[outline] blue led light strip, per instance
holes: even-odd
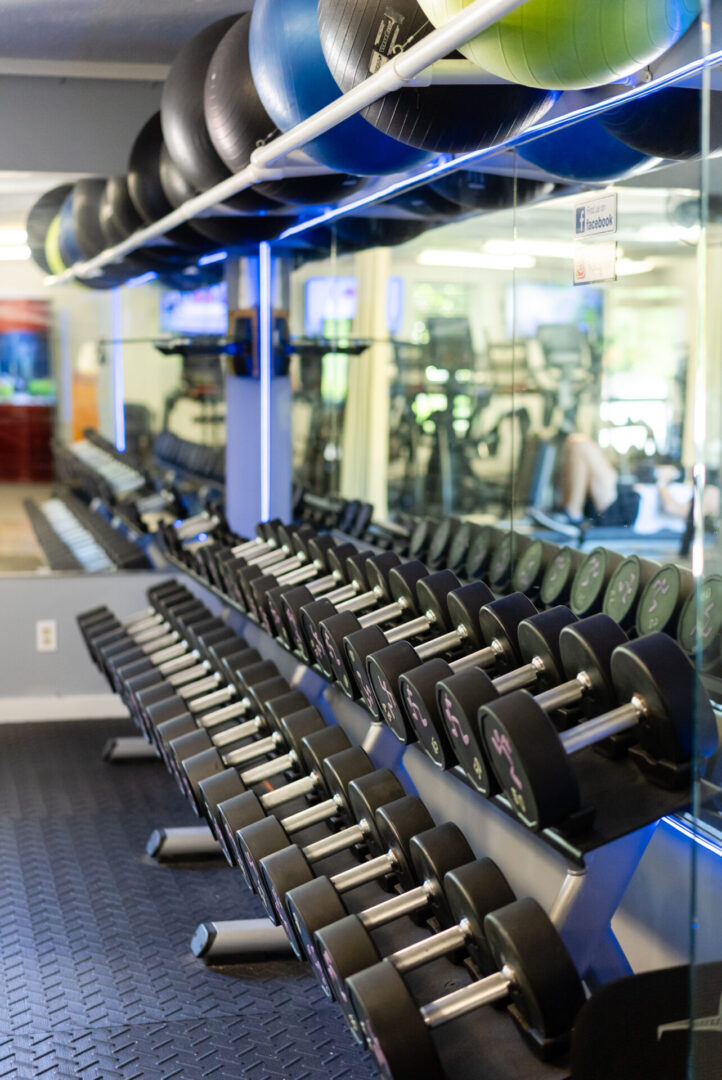
[[[701,834],[688,825],[680,819],[673,816],[667,816],[662,819],[664,824],[668,825],[676,831],[717,856],[722,857],[722,844],[718,844],[710,837]]]
[[[578,121],[595,117],[618,105],[646,97],[665,87],[688,78],[722,62],[722,49],[614,97],[595,102],[573,112],[547,120],[526,129],[522,133],[494,146],[456,156],[450,161],[445,161],[422,172],[395,182],[381,191],[368,195],[285,230],[278,239],[283,240],[383,200],[394,194],[440,177],[457,170],[461,167],[473,164],[536,138],[558,131]]]
[[[272,418],[271,412],[272,336],[272,270],[271,247],[269,243],[264,242],[259,245],[259,357],[260,381],[260,413],[261,521],[266,521],[270,519],[271,489]]]
[[[112,352],[113,417],[114,421],[114,438],[116,449],[120,452],[124,452],[126,448],[126,437],[124,407],[124,373],[122,335],[122,300],[120,288],[114,288],[111,292],[111,320],[113,341],[111,346]]]

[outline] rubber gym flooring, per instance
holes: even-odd
[[[326,998],[306,965],[284,960],[210,970],[189,952],[189,939],[197,924],[207,919],[258,918],[264,913],[239,876],[218,861],[195,868],[158,865],[143,853],[152,827],[197,823],[160,765],[151,762],[108,765],[100,757],[107,736],[134,732],[131,724],[79,723],[7,725],[0,727],[0,1078],[16,1080],[193,1080],[342,1078],[366,1080],[377,1075],[366,1055],[355,1045],[333,1004]]]

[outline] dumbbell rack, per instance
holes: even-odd
[[[353,701],[257,625],[235,602],[179,561],[169,557],[170,562],[222,602],[240,621],[238,628],[250,645],[276,664],[288,681],[304,690],[331,719],[339,723],[353,741],[362,745],[377,765],[394,769],[408,790],[415,790],[424,800],[436,821],[453,820],[464,830],[478,854],[496,858],[518,895],[534,895],[551,915],[590,988],[630,973],[629,964],[611,929],[611,920],[661,818],[684,809],[690,804],[687,791],[666,791],[648,783],[632,761],[610,761],[590,748],[575,755],[575,768],[585,800],[596,809],[592,821],[583,810],[565,832],[557,828],[533,834],[518,821],[502,794],[487,801],[474,790],[459,767],[442,773],[418,747],[401,745],[386,726],[372,721],[363,704]]]

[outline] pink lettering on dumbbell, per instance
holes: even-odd
[[[428,721],[426,717],[415,701],[412,687],[408,683],[404,685],[403,694],[405,703],[412,725],[416,728],[417,723],[424,727],[428,727]]]
[[[508,736],[495,729],[492,735],[491,741],[494,749],[498,756],[505,758],[508,764],[510,777],[515,786],[522,790],[524,785],[516,772],[512,746]]]
[[[449,731],[451,735],[454,739],[461,739],[462,743],[467,747],[470,743],[470,736],[464,732],[460,722],[453,712],[452,702],[448,696],[444,693],[443,698],[444,703],[443,708]]]

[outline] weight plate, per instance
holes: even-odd
[[[527,592],[533,589],[542,570],[544,550],[544,545],[542,541],[537,539],[530,543],[517,562],[512,579],[513,588],[518,591]]]
[[[637,630],[640,636],[656,632],[668,632],[675,636],[677,630],[676,621],[677,612],[684,600],[683,592],[684,586],[683,573],[680,568],[673,564],[665,564],[654,576],[648,584],[640,600],[637,615]],[[689,584],[691,586],[691,578],[688,574]]]
[[[689,655],[701,652],[703,666],[717,666],[720,654],[719,642],[722,631],[722,575],[711,575],[704,578],[697,594],[693,593],[685,604],[680,617],[678,629],[678,642],[683,650]]]
[[[472,541],[465,564],[466,577],[473,578],[481,576],[488,562],[495,532],[492,526],[483,526]]]
[[[633,555],[624,560],[617,568],[611,577],[605,593],[602,610],[620,625],[625,625],[634,609],[638,598],[641,578],[641,564],[639,558]]]
[[[571,610],[580,617],[593,613],[601,593],[604,588],[608,567],[609,552],[605,548],[597,547],[585,557],[574,578],[571,591]]]
[[[575,554],[572,548],[564,546],[557,554],[548,566],[543,579],[540,594],[540,598],[543,604],[548,607],[564,602],[568,597],[574,570]]]

